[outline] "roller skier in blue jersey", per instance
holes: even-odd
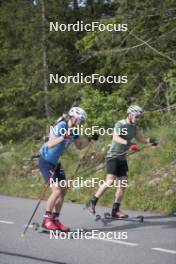
[[[68,113],[68,117],[66,119],[62,120],[55,125],[50,131],[49,140],[43,144],[40,150],[39,168],[47,184],[49,182],[51,177],[55,180],[60,181],[66,179],[65,174],[60,162],[60,157],[69,146],[70,144],[74,143],[78,149],[82,149],[90,144],[92,138],[86,138],[80,139],[79,135],[73,132],[80,127],[87,118],[87,114],[82,108],[78,107],[72,107]],[[60,213],[63,203],[67,187],[61,187],[61,185],[55,186],[56,185],[51,185],[52,193],[49,197],[46,204],[46,211],[43,220],[42,227],[43,227],[49,230],[59,230],[67,232],[71,229],[70,228],[61,223],[59,219]],[[52,174],[54,170],[54,176]]]

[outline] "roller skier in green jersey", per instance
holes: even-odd
[[[107,176],[105,182],[100,187],[96,193],[92,198],[86,205],[87,209],[92,213],[95,214],[95,208],[98,201],[103,194],[109,187],[113,185],[117,177],[119,178],[119,185],[115,197],[114,203],[112,209],[112,217],[119,218],[125,218],[129,216],[120,210],[120,205],[124,196],[127,185],[128,175],[128,166],[127,162],[126,157],[128,150],[132,151],[136,151],[139,147],[137,145],[132,143],[132,140],[135,139],[139,142],[145,144],[150,144],[156,146],[158,142],[152,138],[147,138],[142,134],[138,130],[136,126],[137,123],[143,114],[143,109],[138,106],[134,105],[129,107],[127,111],[127,115],[126,119],[118,121],[115,125],[114,130],[112,142],[109,150],[107,154]]]

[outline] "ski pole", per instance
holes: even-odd
[[[125,152],[115,155],[113,155],[113,156],[108,158],[107,156],[105,163],[106,162],[113,159],[118,158],[120,156],[124,155],[129,156],[141,151],[142,150],[148,147],[150,145],[145,145],[140,148],[134,151],[129,150]]]
[[[38,200],[38,202],[31,216],[31,217],[28,222],[24,230],[21,235],[22,238],[24,238],[26,233],[33,218],[42,200],[43,200],[46,193],[48,189],[50,180],[54,175],[55,173],[55,169],[51,174],[51,176],[50,176],[48,181]],[[86,151],[84,155],[80,160],[78,165],[74,173],[70,179],[73,179],[77,173],[81,165],[81,162],[85,157],[89,151],[91,146],[91,144],[90,144]]]
[[[79,170],[82,164],[82,161],[86,156],[90,150],[90,149],[92,145],[92,143],[90,143],[88,147],[83,156],[82,158],[81,156],[81,160],[80,158],[78,165],[75,170],[75,171],[71,177],[70,176],[69,180],[72,180],[75,176]]]
[[[94,168],[96,169],[92,171],[95,172],[105,167],[105,166],[107,162],[108,161],[116,158],[122,155],[130,156],[136,153],[137,152],[141,151],[143,149],[147,147],[145,146],[144,146],[139,149],[135,151],[130,151],[130,152],[128,151],[121,153],[117,155],[112,155],[114,156],[110,157],[107,159],[102,163],[98,165],[94,165],[86,169],[80,171],[79,174],[81,174],[89,171],[90,170],[94,169]]]
[[[43,200],[46,193],[48,189],[50,180],[54,175],[55,173],[55,169],[51,174],[48,181],[39,197],[38,202],[31,216],[31,217],[28,222],[24,230],[21,235],[22,238],[24,238],[26,233],[33,218],[42,200]]]

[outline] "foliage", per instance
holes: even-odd
[[[33,0],[27,1],[19,0],[15,1],[11,0],[0,2],[0,21],[1,25],[0,34],[0,107],[0,140],[4,142],[11,140],[21,139],[32,135],[36,129],[28,129],[29,122],[34,122],[33,127],[37,127],[43,131],[44,119],[48,125],[45,109],[46,100],[49,107],[50,118],[55,119],[69,108],[73,102],[80,103],[85,107],[89,115],[88,125],[97,123],[106,127],[113,125],[114,120],[122,117],[125,113],[127,104],[137,103],[144,107],[147,113],[144,127],[160,124],[165,115],[167,119],[172,119],[175,113],[176,95],[175,74],[176,48],[174,11],[176,7],[174,0],[160,1],[131,1],[127,0],[119,1],[57,1]],[[79,72],[86,74],[98,73],[106,76],[111,75],[128,75],[128,84],[102,84],[96,83],[91,85],[83,84],[79,85],[67,84],[49,84],[48,91],[44,91],[43,68],[43,45],[45,46],[47,57],[47,73],[56,73],[60,75],[73,75]],[[112,23],[127,23],[129,28],[127,32],[61,32],[49,32],[49,22],[74,23],[79,20],[87,23],[94,21],[99,21],[105,24]],[[44,29],[42,25],[42,2],[44,3],[46,23]],[[42,40],[45,31],[45,41]],[[161,110],[158,115],[155,111]]]
[[[174,124],[170,126],[165,126],[147,131],[145,136],[157,136],[160,142],[160,147],[147,147],[139,152],[128,157],[129,167],[129,184],[121,206],[129,209],[150,210],[168,213],[172,213],[176,212],[176,203],[175,199],[176,183],[176,158],[175,143],[176,137]],[[22,144],[16,144],[10,143],[0,150],[0,194],[13,195],[21,197],[28,197],[37,199],[42,191],[44,182],[39,172],[37,159],[31,161],[31,157],[38,152],[41,142],[37,141],[26,141]],[[66,172],[67,178],[71,177],[77,166],[79,161],[84,154],[85,150],[81,152],[72,147],[69,152],[67,151],[62,158],[62,164]],[[68,192],[66,196],[66,201],[72,202],[85,203],[94,195],[98,187],[96,184],[94,188],[69,188]],[[76,175],[84,180],[94,178],[105,179],[106,173],[104,168],[99,171],[95,172],[95,168],[90,169],[91,165],[91,159],[89,163],[87,160]],[[114,187],[109,189],[103,197],[99,201],[101,205],[111,206],[114,199],[116,188]],[[100,137],[100,139],[94,146],[89,154],[102,151],[102,146],[107,146],[110,141],[110,137]],[[99,156],[97,163],[99,165],[103,158]],[[48,192],[45,198],[47,198],[50,192]],[[89,171],[84,170],[87,168]],[[79,172],[84,171],[84,173]]]

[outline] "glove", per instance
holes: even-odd
[[[94,134],[89,137],[88,138],[89,141],[93,140],[96,141],[99,139],[99,134],[96,133]]]
[[[158,141],[154,138],[149,138],[149,143],[153,144],[151,145],[153,146],[157,146],[158,145]]]
[[[139,149],[137,144],[132,143],[129,150],[132,151],[138,151]]]
[[[43,138],[45,143],[49,141],[49,136],[44,136]]]
[[[71,135],[67,132],[69,131],[67,131],[64,136],[64,140],[65,139],[69,140]]]

